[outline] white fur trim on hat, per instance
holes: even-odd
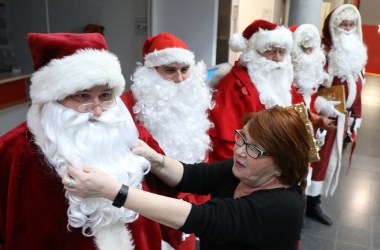
[[[167,49],[157,50],[145,55],[144,61],[144,65],[148,67],[153,67],[171,64],[172,63],[182,63],[188,65],[192,65],[195,63],[194,56],[195,58],[194,53],[186,49],[180,48],[165,48]]]
[[[215,88],[219,83],[221,79],[231,71],[232,67],[232,65],[228,63],[224,63],[219,65],[217,70],[210,80],[208,85],[212,88]]]
[[[31,78],[30,95],[33,103],[38,103],[42,104],[49,101],[57,101],[62,100],[66,97],[82,90],[88,89],[100,85],[108,85],[113,91],[115,96],[121,95],[124,90],[125,82],[121,69],[119,61],[115,55],[105,50],[86,49],[82,49],[69,56],[64,57],[61,59],[54,59],[34,73]]]
[[[357,33],[362,40],[363,37],[362,32],[361,17],[360,13],[356,7],[354,5],[350,4],[344,4],[334,10],[334,11],[331,15],[329,22],[329,28],[330,34],[332,38],[336,36],[336,32],[335,30],[341,21],[339,17],[341,13],[346,11],[349,9],[354,13],[356,14],[355,25],[357,32]],[[336,22],[340,21],[338,24]],[[350,19],[352,19],[351,16]]]
[[[233,52],[239,52],[243,51],[247,48],[248,44],[248,40],[240,33],[235,33],[230,37],[229,42],[229,46]]]
[[[295,50],[297,46],[301,45],[307,48],[315,48],[320,46],[321,38],[320,40],[320,35],[318,30],[317,27],[311,24],[301,24],[293,33],[293,39],[294,43],[293,46],[293,50]]]
[[[292,32],[284,27],[279,27],[273,30],[265,30],[260,28],[257,32],[252,35],[248,42],[248,48],[258,50],[259,52],[263,52],[269,49],[273,46],[283,48],[288,52],[291,50],[293,42]]]

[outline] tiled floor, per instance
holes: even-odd
[[[350,147],[345,152],[338,187],[333,196],[322,198],[322,207],[326,214],[330,215],[334,222],[332,226],[326,226],[318,223],[308,218],[305,219],[305,228],[302,235],[301,246],[301,250],[380,250],[380,76],[372,76],[366,75],[367,82],[363,89],[362,96],[363,112],[362,116],[363,120],[357,140],[357,145],[352,160],[352,164],[346,176]]]

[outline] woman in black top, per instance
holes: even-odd
[[[151,164],[151,171],[166,183],[180,191],[201,194],[211,194],[211,199],[203,205],[193,205],[187,202],[149,193],[138,189],[128,188],[109,176],[98,170],[88,167],[81,170],[70,167],[68,173],[62,180],[67,190],[81,197],[103,197],[113,201],[116,206],[124,206],[148,218],[170,227],[177,228],[187,233],[195,233],[200,239],[201,249],[296,249],[302,227],[305,202],[302,192],[305,185],[305,180],[309,158],[310,140],[305,124],[296,110],[275,107],[270,109],[250,114],[246,117],[243,129],[235,131],[235,139],[234,158],[212,164],[185,164],[157,153],[141,141],[132,151],[147,158]]]

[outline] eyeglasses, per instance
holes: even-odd
[[[278,54],[278,55],[283,56],[287,53],[286,49],[278,48],[272,48],[274,49],[269,49],[263,52],[264,53],[270,56],[274,56]]]
[[[76,106],[76,110],[81,113],[85,113],[90,112],[94,110],[96,106],[100,106],[102,110],[103,111],[107,110],[115,106],[116,102],[114,97],[115,96],[111,95],[106,99],[109,99],[105,101],[101,101],[101,102],[97,104],[93,103],[89,103],[81,104]],[[109,100],[110,99],[112,100]]]
[[[241,146],[246,145],[246,150],[248,155],[253,158],[256,159],[262,156],[271,156],[271,154],[260,149],[260,148],[253,144],[248,143],[246,140],[244,135],[242,134],[242,130],[235,130],[235,142],[239,147],[243,147]]]

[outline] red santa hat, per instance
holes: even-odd
[[[293,43],[294,41],[293,47],[293,51],[296,47],[297,46],[301,46],[301,45],[306,48],[315,48],[319,46],[321,41],[320,35],[318,30],[316,26],[311,24],[304,24],[300,25],[294,25],[288,28],[292,33],[293,31]]]
[[[143,53],[144,65],[148,67],[153,67],[165,65],[173,63],[182,63],[188,65],[194,64],[194,53],[190,51],[187,45],[183,41],[171,34],[166,32],[164,32],[149,38],[145,41],[143,48]]]
[[[114,92],[115,96],[119,96],[124,91],[125,81],[121,71],[120,63],[116,56],[108,51],[107,45],[103,36],[98,33],[85,33],[81,34],[65,33],[53,33],[49,34],[35,33],[29,33],[27,37],[34,65],[35,72],[33,73],[31,78],[30,95],[33,103],[40,104],[50,101],[54,101],[61,100],[70,95],[82,90],[91,88],[98,85],[108,85]]]
[[[257,50],[263,52],[273,46],[283,48],[290,52],[292,44],[292,35],[290,31],[284,27],[280,27],[275,24],[268,21],[259,19],[254,21],[241,33],[236,33],[232,35],[229,41],[229,45],[232,51],[237,52],[248,50]]]

